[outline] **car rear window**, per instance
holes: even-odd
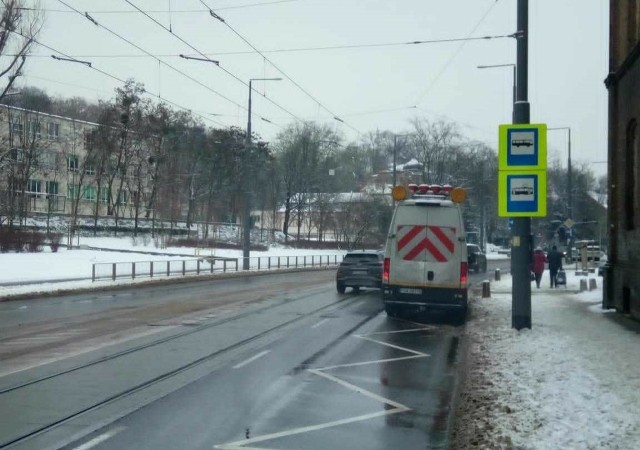
[[[347,254],[344,259],[344,261],[348,263],[351,262],[355,263],[356,262],[377,262],[379,258],[377,254]]]

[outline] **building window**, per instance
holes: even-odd
[[[31,138],[39,138],[41,137],[41,133],[40,122],[38,121],[28,121],[27,123],[27,127],[30,139]]]
[[[48,125],[48,138],[52,140],[57,140],[59,137],[59,124],[53,122],[49,122]]]
[[[21,135],[23,132],[23,124],[20,122],[17,121],[12,123],[12,128],[13,134],[16,134]]]
[[[95,167],[91,165],[85,165],[85,174],[90,175],[95,175]]]
[[[94,142],[93,135],[93,130],[85,130],[84,133],[84,149],[89,150],[93,147],[93,140]]]
[[[79,170],[79,161],[77,156],[75,155],[71,155],[67,157],[68,169],[68,171],[71,172],[77,173]]]
[[[30,179],[28,182],[28,192],[33,193],[42,193],[42,181],[40,180]]]
[[[636,224],[635,215],[638,197],[637,194],[637,182],[636,178],[638,174],[636,166],[638,162],[638,127],[637,122],[633,119],[627,128],[625,154],[624,190],[626,197],[624,204],[625,212],[625,224],[627,230],[634,230]]]
[[[109,193],[109,189],[108,187],[104,187],[100,189],[100,196],[99,201],[102,203],[109,203],[110,197]]]
[[[117,204],[119,205],[123,205],[128,203],[129,197],[128,192],[126,191],[120,191],[117,200]]]
[[[87,200],[96,200],[97,196],[97,192],[95,187],[93,186],[85,186],[83,194],[83,198]]]
[[[25,154],[24,150],[15,148],[11,150],[11,159],[17,162],[21,162],[25,160]]]
[[[67,198],[72,199],[73,199],[77,198],[79,191],[79,185],[73,184],[68,184],[67,187]]]
[[[58,182],[52,181],[46,181],[46,193],[50,195],[58,195],[59,193],[59,187]]]

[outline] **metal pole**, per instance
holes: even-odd
[[[392,187],[396,187],[396,176],[397,156],[397,135],[394,135],[393,159],[393,164],[392,183]]]
[[[571,129],[572,128],[568,127],[568,184],[568,218],[572,218],[573,213],[572,208],[572,176],[571,153]]]
[[[513,103],[512,110],[512,122],[516,124],[515,109],[515,104],[517,100],[517,65],[513,65],[513,73],[512,102]]]
[[[251,195],[249,191],[244,191],[244,220],[243,227],[244,231],[243,242],[243,270],[249,270],[250,246],[250,205]],[[245,142],[245,155],[244,168],[245,176],[244,182],[249,183],[249,177],[247,173],[247,165],[252,158],[249,154],[251,147],[251,114],[252,92],[252,80],[249,80],[248,114],[247,131]]]
[[[512,285],[512,327],[518,330],[525,328],[531,328],[531,285],[529,269],[532,248],[531,227],[531,217],[515,217],[512,235],[512,252],[511,269],[513,278]],[[517,30],[518,34],[517,45],[516,86],[516,102],[514,106],[514,122],[520,124],[530,124],[530,107],[528,100],[528,0],[518,0],[517,7]]]

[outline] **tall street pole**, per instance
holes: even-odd
[[[531,285],[529,267],[532,252],[531,217],[515,217],[512,235],[512,257],[511,261],[512,283],[512,328],[519,330],[526,328],[531,328]],[[514,124],[530,124],[530,105],[528,101],[528,0],[517,0],[517,55],[516,72],[517,76],[516,89],[516,101],[514,107]]]
[[[245,139],[245,160],[243,165],[244,178],[241,182],[245,188],[253,184],[253,155],[251,155],[252,141],[251,121],[252,105],[252,81],[279,81],[283,78],[253,78],[249,80],[248,112],[247,131]],[[250,246],[251,216],[250,218],[252,194],[248,189],[243,192],[244,207],[243,222],[243,270],[249,270],[250,266]]]
[[[243,270],[249,270],[250,266],[250,236],[251,226],[250,222],[251,200],[251,193],[248,189],[251,177],[247,168],[247,164],[249,164],[251,159],[250,151],[251,147],[251,117],[252,95],[252,79],[249,79],[249,85],[248,108],[248,115],[247,130],[245,140],[245,160],[243,165],[245,169],[245,176],[242,183],[245,190],[243,193],[244,202],[243,227]]]
[[[392,184],[392,188],[396,186],[396,176],[397,156],[397,135],[394,135],[393,159],[393,163]]]

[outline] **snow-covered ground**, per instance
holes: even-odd
[[[150,261],[159,262],[156,277],[161,276],[167,261],[191,260],[193,266],[196,259],[214,256],[220,258],[242,258],[242,251],[231,249],[198,249],[190,247],[176,247],[160,248],[155,246],[153,241],[140,238],[80,237],[80,249],[68,250],[62,246],[55,254],[46,247],[40,253],[0,253],[0,297],[27,293],[99,287],[116,284],[131,283],[131,279],[91,281],[93,263],[121,263],[118,270],[124,267],[128,270],[131,262],[141,263],[138,271],[146,270],[147,265],[141,264]],[[267,257],[271,257],[272,265],[276,264],[277,257],[281,257],[282,265],[286,264],[286,257],[290,257],[292,265],[297,255],[301,265],[305,255],[310,265],[312,255],[317,265],[320,256],[329,257],[331,261],[340,261],[344,251],[332,250],[294,249],[275,244],[266,251],[251,251],[251,269],[257,269],[259,259],[261,268],[268,266]],[[127,252],[93,250],[88,247],[123,250]],[[108,265],[98,267],[98,272],[111,271]],[[153,255],[144,252],[164,253],[177,256]],[[137,282],[147,282],[149,278],[136,278]],[[208,271],[208,263],[203,263],[203,271]],[[228,264],[228,270],[234,268],[234,264]],[[221,270],[222,266],[219,262],[215,267]],[[135,251],[140,253],[129,253]]]
[[[640,325],[630,322],[624,326],[618,313],[601,310],[602,290],[602,277],[589,276],[597,279],[598,289],[577,294],[580,278],[568,269],[568,288],[550,289],[547,270],[540,290],[532,283],[532,330],[515,331],[511,327],[511,276],[505,276],[501,282],[491,282],[491,298],[474,301],[472,317],[467,325],[471,356],[467,377],[460,401],[453,448],[592,449],[636,449],[640,440],[640,349],[638,338]]]

